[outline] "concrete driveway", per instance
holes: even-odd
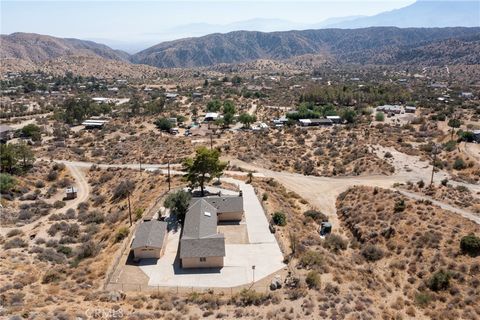
[[[269,230],[268,223],[259,200],[256,196],[252,186],[238,180],[225,178],[224,181],[237,184],[243,192],[245,215],[249,244],[226,244],[226,255],[223,268],[217,269],[184,269],[180,268],[177,256],[180,232],[169,232],[164,256],[158,260],[142,261],[140,268],[149,278],[148,286],[170,286],[210,288],[217,287],[234,287],[251,283],[254,276],[256,282],[284,268],[283,256],[276,240]],[[251,269],[255,264],[255,276]]]

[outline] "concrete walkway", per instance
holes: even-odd
[[[223,288],[234,287],[252,283],[254,277],[258,281],[284,268],[283,256],[275,237],[270,233],[267,220],[261,205],[251,185],[234,179],[225,178],[224,181],[237,184],[243,193],[245,214],[248,236],[250,243],[246,244],[226,244],[226,256],[224,260],[224,267],[220,269],[181,269],[177,255],[180,231],[169,233],[164,256],[158,260],[142,261],[140,268],[149,278],[148,285],[153,286],[214,288],[218,287]],[[252,269],[253,264],[255,268],[255,276]],[[230,192],[222,190],[226,195]]]

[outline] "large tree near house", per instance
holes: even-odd
[[[184,176],[189,183],[191,188],[200,187],[201,195],[204,196],[205,185],[213,179],[222,175],[227,163],[221,162],[219,158],[221,153],[215,149],[210,150],[203,146],[196,150],[196,154],[194,158],[187,158],[184,162],[184,171],[188,172]]]

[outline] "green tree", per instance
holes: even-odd
[[[0,144],[0,158],[1,172],[5,172],[13,173],[13,172],[18,161],[16,156],[15,154],[15,150],[12,144]]]
[[[448,126],[452,128],[451,135],[451,140],[453,140],[453,136],[455,131],[455,128],[459,128],[461,125],[461,121],[459,119],[453,118],[448,121]]]
[[[217,99],[215,99],[207,103],[207,112],[216,112],[220,111],[220,110],[222,106],[221,102]]]
[[[251,124],[255,122],[256,121],[256,117],[255,115],[251,115],[247,113],[242,113],[239,117],[239,121],[242,123],[245,128],[249,128]]]
[[[204,194],[205,184],[211,181],[213,178],[220,177],[226,167],[227,163],[221,162],[219,158],[221,153],[216,149],[210,150],[203,146],[196,150],[196,154],[194,158],[187,158],[184,162],[184,170],[187,172],[184,177],[190,183],[190,187],[194,188],[196,187],[200,187],[202,197]]]
[[[170,209],[172,213],[176,215],[179,220],[183,221],[188,210],[189,205],[191,198],[191,194],[183,190],[179,190],[178,192],[172,193],[168,195],[164,202],[165,207]]]
[[[160,118],[156,120],[155,121],[154,123],[158,129],[162,131],[168,131],[173,127],[172,123],[169,119],[165,118]]]
[[[30,138],[34,141],[40,141],[41,139],[41,128],[38,126],[34,124],[29,124],[20,129],[21,134],[25,137]]]
[[[473,233],[463,237],[462,238],[460,242],[460,246],[462,253],[472,255],[470,256],[475,256],[480,255],[480,238],[476,236]]]
[[[229,127],[233,122],[235,113],[236,113],[236,109],[234,103],[230,100],[225,100],[223,106],[223,123],[225,127]]]
[[[11,190],[16,185],[16,181],[11,175],[3,173],[0,173],[0,193],[5,193]]]
[[[25,142],[20,142],[22,143],[14,144],[14,148],[15,156],[17,157],[17,161],[21,161],[22,162],[22,166],[24,170],[33,164],[35,160],[33,151],[31,149]]]
[[[355,111],[352,109],[349,108],[345,109],[342,115],[342,118],[349,123],[355,123],[356,121],[357,115]]]

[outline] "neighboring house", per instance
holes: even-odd
[[[176,93],[166,93],[165,97],[166,97],[167,100],[175,100],[178,96],[178,94]]]
[[[331,122],[335,124],[340,124],[342,122],[342,118],[339,116],[326,116],[326,119],[333,121]]]
[[[75,187],[71,186],[71,187],[66,188],[66,195],[65,199],[67,200],[71,200],[76,198],[77,196],[77,189]]]
[[[150,221],[146,221],[139,224],[135,233],[134,238],[131,244],[131,250],[133,250],[134,256],[134,260],[137,261],[141,259],[159,259],[163,255],[167,237],[167,223],[163,221],[152,220]]]
[[[328,119],[300,119],[299,121],[300,125],[305,127],[310,126],[318,126],[327,125],[331,125],[333,124],[332,120]]]
[[[0,125],[0,142],[4,143],[13,138],[14,133],[15,131],[16,130],[11,127],[6,125]]]
[[[416,107],[412,106],[406,106],[405,108],[405,112],[408,113],[415,113],[416,111]]]
[[[102,129],[104,126],[108,121],[106,120],[88,119],[90,120],[86,120],[81,124],[85,126],[85,129]]]
[[[400,114],[402,110],[402,107],[398,105],[383,105],[377,107],[377,111],[381,111],[385,113],[392,114]]]
[[[475,142],[476,140],[476,142],[480,143],[480,130],[474,130],[473,133],[473,138]]]
[[[219,114],[215,112],[210,112],[205,115],[204,120],[205,122],[214,121],[218,119],[219,118]]]
[[[185,217],[182,237],[180,241],[180,257],[183,268],[220,268],[224,266],[225,248],[225,239],[223,234],[217,232],[217,226],[219,221],[242,221],[244,212],[242,196],[211,196],[200,198],[193,198]]]

